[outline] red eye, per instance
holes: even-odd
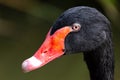
[[[72,27],[73,32],[74,31],[76,31],[80,30],[80,26],[81,28],[80,24],[76,23],[74,23]]]

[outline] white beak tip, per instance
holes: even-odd
[[[26,60],[22,63],[22,68],[25,73],[28,72],[29,72],[40,67],[42,63],[41,61],[36,58],[37,57],[32,56],[32,57]]]
[[[28,62],[26,59],[22,64],[23,73],[24,71],[25,73],[30,71],[29,70],[28,68],[27,68],[29,63]]]

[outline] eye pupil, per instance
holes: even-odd
[[[76,29],[79,27],[75,26],[75,30]]]
[[[78,27],[79,26],[74,26],[73,29],[77,29]]]

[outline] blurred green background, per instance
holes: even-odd
[[[60,14],[65,10],[72,7],[77,6],[89,6],[97,8],[101,12],[108,17],[111,22],[113,34],[113,38],[115,54],[115,80],[120,80],[120,14],[120,0],[49,0],[51,1],[45,0],[0,0],[0,80],[89,80],[89,73],[85,63],[83,59],[83,54],[67,55],[55,60],[41,68],[31,72],[27,73],[23,73],[21,69],[21,63],[27,58],[31,57],[34,53],[39,47],[42,43],[44,39],[46,34],[53,23]]]

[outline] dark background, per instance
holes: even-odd
[[[82,53],[80,54],[71,55],[67,55],[53,61],[41,68],[31,72],[27,73],[23,73],[21,67],[21,63],[27,58],[31,57],[34,53],[37,50],[44,40],[46,34],[53,23],[60,14],[65,10],[72,7],[77,6],[89,6],[97,8],[100,11],[106,16],[107,16],[110,21],[112,26],[115,57],[115,80],[120,80],[120,14],[120,8],[119,4],[120,0],[48,0],[0,0],[0,80],[89,80],[89,73],[85,63],[83,59],[83,57]]]

